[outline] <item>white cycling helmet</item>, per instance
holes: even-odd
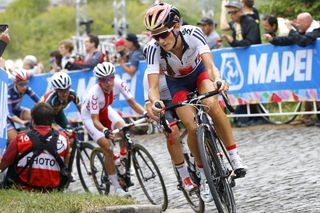
[[[15,69],[13,73],[12,73],[14,77],[14,81],[18,82],[22,81],[26,81],[29,80],[30,75],[28,74],[27,70],[23,69],[16,69],[16,71]]]
[[[56,72],[52,77],[51,81],[51,85],[52,85],[54,89],[66,89],[70,87],[71,85],[71,79],[69,75],[67,73],[63,72]]]
[[[108,62],[102,62],[104,63],[100,63],[96,65],[93,71],[94,72],[94,76],[98,78],[99,79],[101,78],[105,78],[109,76],[114,74],[115,72],[115,67],[112,63]]]

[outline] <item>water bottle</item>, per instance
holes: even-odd
[[[114,157],[115,166],[117,167],[117,170],[121,176],[122,175],[125,173],[125,167],[122,165],[121,161],[120,156],[115,154]]]

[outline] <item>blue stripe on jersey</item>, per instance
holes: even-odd
[[[148,64],[154,64],[155,56],[156,48],[155,48],[151,46],[149,46],[148,49],[148,58],[147,56],[148,60]]]
[[[201,29],[196,28],[198,29],[195,29],[194,33],[192,35],[200,40],[204,45],[207,44],[206,40],[203,35],[203,33],[199,30]]]

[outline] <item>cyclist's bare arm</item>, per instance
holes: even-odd
[[[152,107],[153,111],[157,112],[161,112],[161,109],[158,108],[154,106],[154,102],[157,101],[159,101],[163,109],[164,105],[160,100],[159,83],[159,77],[160,75],[156,73],[151,73],[153,74],[148,74],[149,92],[149,100],[152,104]]]
[[[152,120],[159,121],[159,117],[155,115],[152,109],[152,104],[149,100],[147,101],[146,102],[146,108],[148,115]]]
[[[136,112],[140,114],[143,114],[145,111],[143,107],[138,103],[133,99],[135,98],[131,98],[127,100],[128,103],[132,109]]]
[[[201,57],[204,65],[205,66],[208,73],[209,79],[214,82],[214,86],[216,90],[217,87],[216,82],[219,81],[222,83],[220,89],[226,92],[228,91],[228,86],[225,81],[221,80],[221,77],[219,72],[213,61],[211,53],[204,53],[200,55],[202,56]]]

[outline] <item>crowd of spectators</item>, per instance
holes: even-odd
[[[255,0],[241,0],[235,1],[221,0],[221,12],[219,22],[208,16],[201,17],[197,23],[189,23],[196,24],[203,31],[210,49],[217,49],[223,47],[246,47],[264,42],[268,42],[273,45],[279,46],[296,44],[303,47],[312,43],[320,36],[320,26],[319,21],[314,20],[311,14],[302,11],[292,22],[284,17],[278,17],[271,14],[265,14],[261,16],[255,5]],[[139,65],[139,61],[144,60],[143,50],[143,46],[135,34],[130,33],[125,36],[117,39],[112,42],[116,51],[110,55],[104,54],[99,47],[100,42],[98,36],[90,34],[87,35],[84,43],[86,55],[80,56],[75,53],[73,41],[68,39],[62,41],[57,45],[57,50],[50,52],[50,66],[47,70],[51,73],[57,72],[63,70],[69,71],[83,69],[91,69],[100,62],[105,61],[109,61],[120,67],[130,76],[134,76]],[[45,72],[43,65],[32,55],[27,55],[23,60],[22,66],[32,75]],[[242,118],[235,121],[238,127],[259,124],[264,122],[263,118],[255,117],[253,118]],[[301,122],[311,125],[314,123],[309,116],[303,116]],[[247,106],[238,106],[236,112],[240,114],[247,113]],[[250,105],[250,112],[255,113],[259,112],[259,105]],[[307,102],[305,105],[307,111],[312,110],[313,104]],[[220,36],[218,32],[222,32]],[[189,24],[185,22],[182,24]]]

